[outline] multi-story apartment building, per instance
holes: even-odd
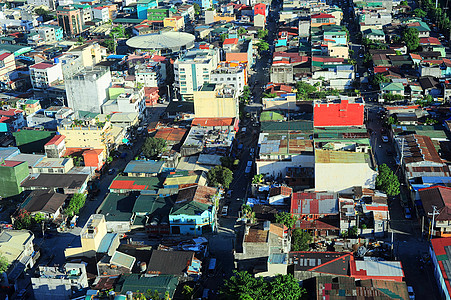
[[[38,89],[44,89],[49,87],[63,80],[62,68],[60,63],[52,63],[54,64],[49,63],[41,62],[43,63],[38,63],[30,66],[29,69],[30,73],[30,77],[33,88]]]
[[[228,85],[220,84],[204,84],[200,91],[194,91],[194,109],[196,118],[234,118],[239,116],[239,107],[238,96],[234,88]]]
[[[93,19],[92,15],[91,6],[87,4],[74,4],[72,6],[80,11],[81,15],[81,20],[83,25],[92,20]]]
[[[182,57],[176,60],[174,64],[175,86],[179,88],[181,94],[185,97],[191,97],[194,91],[198,91],[204,84],[210,82],[210,75],[212,70],[216,69],[219,61],[219,54],[217,50],[211,49],[196,49],[187,51]]]
[[[59,6],[56,11],[57,18],[59,26],[63,28],[65,34],[70,36],[80,34],[82,31],[83,20],[81,11],[73,6]]]
[[[107,90],[111,84],[111,75],[108,69],[101,67],[91,67],[82,69],[81,71],[65,79],[65,83],[68,106],[74,110],[80,110],[100,113],[102,104],[108,99]]]
[[[217,84],[225,83],[233,87],[236,91],[239,96],[242,93],[245,85],[247,85],[246,66],[241,64],[233,63],[220,63],[217,69],[216,69],[211,72],[211,76],[210,81]]]

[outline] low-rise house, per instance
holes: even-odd
[[[81,263],[66,263],[63,267],[53,266],[54,267],[46,266],[39,266],[38,270],[39,274],[39,277],[32,277],[31,280],[34,298],[38,300],[42,300],[51,298],[66,299],[71,299],[73,292],[88,287],[88,278],[85,264]]]
[[[21,208],[27,211],[32,215],[38,214],[42,214],[46,219],[56,219],[60,215],[62,211],[62,207],[68,197],[67,195],[53,192],[50,192],[46,190],[37,190],[32,192],[25,200],[21,205]]]
[[[157,177],[138,177],[126,176],[118,175],[111,183],[109,187],[110,192],[117,193],[126,193],[135,191],[152,190],[156,191],[159,187],[160,181]]]
[[[251,226],[246,225],[245,232],[241,242],[235,246],[235,254],[234,252],[235,263],[238,270],[259,271],[267,271],[268,261],[272,253],[288,253],[291,246],[291,242],[290,235],[285,231],[286,227],[283,225],[275,223],[274,224],[268,221]]]
[[[141,192],[134,204],[132,211],[135,214],[134,227],[145,227],[148,232],[159,235],[165,234],[169,234],[170,232],[169,214],[174,204],[171,197],[161,197],[160,195],[145,193],[147,192]]]
[[[380,279],[400,282],[404,281],[404,272],[400,261],[387,261],[365,260],[355,260],[352,255],[349,264],[350,276],[354,278],[362,280],[371,279]]]
[[[0,232],[0,255],[6,259],[9,265],[7,272],[8,278],[12,283],[22,274],[25,269],[32,268],[35,262],[33,258],[35,254],[35,251],[33,245],[34,236],[32,232],[27,230],[4,230]]]
[[[299,109],[297,105],[296,94],[294,93],[288,93],[284,94],[279,95],[281,96],[271,97],[265,97],[265,94],[263,94],[262,102],[264,111],[265,110],[283,110],[296,111]]]
[[[189,251],[175,251],[153,250],[152,254],[145,273],[145,277],[150,277],[162,275],[172,275],[182,277],[190,276],[196,279],[200,277],[202,264],[200,260],[195,257],[195,252]]]
[[[172,234],[178,234],[199,235],[213,230],[216,225],[215,221],[216,207],[214,203],[219,196],[216,188],[197,185],[185,188],[179,190],[176,201],[169,214],[169,220]]]
[[[2,160],[0,163],[0,197],[5,198],[13,196],[18,195],[24,190],[21,185],[24,180],[28,177],[29,171],[27,162],[10,160]]]
[[[73,159],[71,158],[63,158],[65,157],[57,158],[50,158],[44,157],[44,158],[32,166],[32,173],[47,173],[51,174],[52,173],[65,174],[69,171],[74,167]]]
[[[434,270],[434,276],[440,291],[440,295],[441,295],[443,299],[451,299],[451,287],[450,280],[448,276],[448,272],[447,265],[451,262],[451,258],[448,250],[451,246],[451,238],[447,237],[445,238],[440,238],[432,239],[429,251],[430,256],[431,260]]]
[[[316,277],[321,277],[326,275],[349,276],[349,263],[353,254],[341,252],[317,252],[295,251],[291,251],[289,254],[288,265],[289,263],[288,271],[298,280],[304,280]]]
[[[390,94],[404,96],[404,87],[402,83],[398,83],[391,82],[387,83],[380,83],[380,91],[382,95],[386,94]]]
[[[430,76],[425,76],[427,77],[420,77],[418,80],[422,89],[423,89],[423,95],[430,95],[434,97],[441,95],[441,85],[439,81],[435,78]]]
[[[105,216],[106,226],[108,232],[121,233],[127,232],[131,230],[131,227],[134,222],[134,215],[132,211],[136,199],[138,195],[134,193],[122,194],[110,192],[102,203],[96,211],[97,214],[101,214]]]
[[[343,98],[336,101],[330,102],[319,102],[314,104],[314,127],[331,127],[348,126],[363,127],[364,121],[364,103],[360,102],[356,100],[348,99]]]
[[[153,291],[157,291],[160,297],[163,298],[167,293],[171,299],[174,295],[180,279],[176,276],[166,275],[154,276],[150,277],[142,276],[139,274],[126,274],[120,276],[120,277],[115,284],[114,291],[123,295],[129,291],[133,293],[137,293],[142,294],[143,291],[149,290]]]
[[[129,112],[127,113],[123,112],[119,112],[111,115],[110,121],[112,125],[118,126],[122,128],[129,128],[134,126],[138,124],[139,122],[139,114],[136,112]]]
[[[371,40],[371,41],[384,43],[385,41],[385,34],[383,30],[371,28],[369,28],[363,31],[363,37]]]
[[[27,125],[23,110],[7,107],[9,106],[4,106],[0,111],[0,128],[2,128],[2,132],[15,132]]]
[[[431,234],[435,236],[446,237],[451,237],[451,188],[443,186],[431,186],[433,187],[424,188],[419,190],[419,194],[424,212],[424,217],[427,222],[425,225],[426,229],[431,227],[431,225],[426,225],[431,223],[433,227],[432,228]],[[435,222],[433,225],[432,222],[432,216],[435,211],[436,213],[435,218]]]
[[[162,161],[156,161],[150,160],[146,161],[142,160],[131,160],[127,165],[124,170],[124,173],[128,175],[126,176],[133,177],[154,177],[161,173],[163,169],[164,162]]]
[[[71,245],[65,249],[64,253],[66,258],[73,257],[79,257],[83,256],[88,257],[95,257],[96,254],[103,240],[107,234],[107,230],[106,223],[104,215],[96,214],[92,214],[82,229],[80,233],[80,239],[75,239]]]
[[[89,179],[89,174],[60,174],[40,173],[38,174],[34,174],[30,176],[25,180],[21,183],[21,187],[27,190],[49,189],[55,192],[59,191],[63,191],[64,194],[68,194],[83,193],[87,187],[87,183]]]

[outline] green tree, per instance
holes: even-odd
[[[257,49],[260,54],[262,51],[266,51],[269,50],[269,44],[267,42],[261,41],[257,43]]]
[[[408,6],[408,2],[406,1],[401,1],[400,4],[402,6]]]
[[[355,59],[351,58],[348,59],[348,64],[356,66],[354,65],[357,65],[357,61]]]
[[[387,124],[390,125],[396,125],[398,122],[396,116],[390,116],[387,120]]]
[[[244,85],[243,91],[240,97],[240,102],[246,103],[246,105],[249,101],[252,93],[251,92],[250,87],[246,85],[245,87]]]
[[[116,26],[112,28],[110,35],[110,37],[121,38],[127,38],[131,36],[126,32],[126,28],[121,24],[121,25]]]
[[[239,36],[246,34],[247,32],[247,30],[245,28],[241,27],[240,26],[237,30],[238,35],[241,35]]]
[[[365,65],[369,65],[372,61],[372,55],[369,53],[365,53],[364,57],[363,58],[363,62]]]
[[[309,246],[313,239],[311,235],[309,233],[297,228],[292,231],[292,237],[291,235],[292,241],[291,250],[294,251],[307,251],[309,250]]]
[[[312,94],[316,92],[317,90],[317,88],[305,82],[301,81],[297,81],[296,84],[296,88],[297,92],[296,92],[298,101],[299,100],[306,100],[310,99],[310,94]]]
[[[358,235],[358,228],[357,226],[353,226],[349,229],[348,236],[351,237],[357,237]]]
[[[190,300],[193,298],[194,290],[194,288],[188,285],[184,285],[183,287],[182,294],[183,294],[185,299]]]
[[[278,274],[268,283],[268,287],[266,288],[267,292],[265,294],[265,299],[272,299],[297,300],[301,299],[304,294],[306,293],[305,289],[301,288],[298,281],[291,274],[285,275]]]
[[[220,35],[220,39],[222,43],[223,42],[228,38],[228,34],[226,33],[224,33]]]
[[[385,164],[383,164],[379,166],[378,171],[378,175],[376,179],[376,188],[385,191],[385,193],[389,196],[394,196],[399,195],[400,191],[400,185],[398,177],[394,174],[392,170]]]
[[[233,180],[233,172],[229,169],[222,166],[217,166],[211,169],[210,169],[207,175],[208,184],[215,187],[222,186],[228,189],[230,185]]]
[[[80,193],[75,193],[70,200],[68,205],[65,211],[65,214],[70,217],[71,217],[78,214],[81,208],[85,205],[86,197],[85,195]]]
[[[161,138],[147,137],[142,147],[142,151],[144,155],[148,158],[157,158],[161,153],[165,151],[167,144],[166,140],[165,140]]]
[[[265,98],[275,98],[277,97],[277,93],[263,93],[262,97]]]
[[[0,255],[0,273],[2,273],[6,272],[9,266],[9,262],[8,261],[4,256]]]
[[[14,218],[14,228],[18,230],[25,229],[30,229],[30,228],[32,224],[32,218],[30,214],[27,210],[21,209],[20,209],[16,216]]]
[[[424,123],[427,125],[433,125],[438,123],[439,122],[435,119],[427,117]]]
[[[306,293],[305,289],[301,288],[298,281],[291,274],[285,275],[277,275],[269,280],[265,280],[261,277],[256,278],[245,271],[234,271],[234,275],[230,278],[226,280],[220,292],[224,299],[229,300],[276,300],[282,299],[285,300],[299,300]]]
[[[399,101],[404,99],[404,96],[398,94],[386,93],[381,97],[387,102]]]
[[[110,53],[114,53],[116,48],[116,45],[114,40],[110,38],[108,39],[103,40],[102,45],[106,47]]]
[[[267,38],[268,34],[268,30],[266,29],[259,29],[257,33],[257,35],[258,39],[259,39],[263,40]]]
[[[406,44],[407,48],[409,52],[415,51],[419,46],[419,33],[417,28],[413,28],[411,27],[405,29],[402,34],[403,39]]]
[[[195,3],[193,5],[194,7],[195,15],[199,15],[201,13],[201,9],[199,4]]]
[[[255,174],[252,181],[253,184],[258,184],[263,182],[264,175],[262,174]]]
[[[54,18],[49,11],[41,7],[37,8],[33,11],[38,15],[41,16],[43,20],[43,22],[46,22],[50,20],[53,20]]]
[[[420,8],[416,8],[413,12],[414,15],[418,17],[422,18],[426,17],[427,13],[423,10]]]
[[[224,167],[231,169],[234,167],[234,163],[235,159],[233,157],[227,156],[225,156],[220,158],[221,165]]]
[[[378,73],[374,75],[372,79],[372,84],[375,85],[379,85],[381,83],[386,83],[390,82],[390,79],[383,75],[384,74]]]
[[[37,224],[41,224],[44,220],[45,222],[45,217],[43,213],[36,213],[33,217],[33,221]]]
[[[289,228],[293,228],[295,226],[297,219],[297,218],[290,213],[286,212],[278,212],[275,216],[275,218],[276,222],[284,225]]]

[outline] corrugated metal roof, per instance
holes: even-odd
[[[115,251],[110,261],[110,264],[112,264],[124,267],[130,270],[131,270],[136,260],[136,258],[134,257],[118,251]]]
[[[315,163],[348,163],[346,164],[353,163],[363,163],[367,162],[366,157],[369,156],[365,153],[345,151],[339,151],[319,150],[315,150]]]

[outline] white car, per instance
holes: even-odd
[[[408,286],[408,290],[409,298],[411,300],[415,300],[415,294],[412,286]]]
[[[227,206],[223,206],[221,213],[223,216],[227,216],[228,212],[228,206],[226,205]]]

